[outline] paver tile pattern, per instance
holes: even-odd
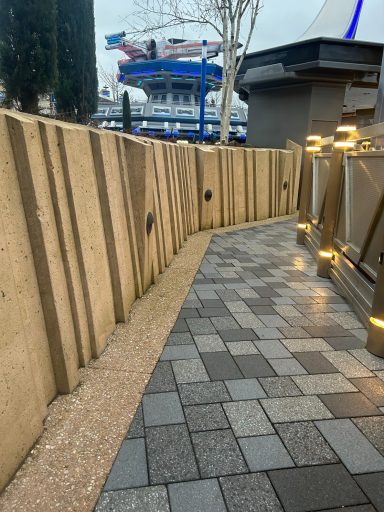
[[[352,309],[331,280],[317,277],[314,260],[305,247],[296,246],[295,222],[285,221],[230,233],[214,235],[135,416],[96,507],[96,511],[177,512],[297,512],[343,510],[367,512],[384,511],[384,361],[369,354],[364,348],[366,333]]]

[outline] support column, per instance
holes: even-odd
[[[378,273],[375,288],[371,316],[368,329],[367,350],[373,354],[384,358],[384,242],[383,244],[383,251],[380,256],[379,262]]]
[[[333,252],[333,246],[334,234],[339,203],[343,172],[343,161],[344,151],[334,148],[331,160],[329,177],[327,186],[322,230],[318,257],[317,274],[321,277],[329,277],[329,273]]]
[[[305,234],[307,219],[307,215],[309,207],[312,188],[312,153],[305,151],[303,157],[303,165],[302,184],[300,194],[299,209],[299,213],[297,229],[297,245],[304,245]]]

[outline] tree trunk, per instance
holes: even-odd
[[[27,91],[22,95],[21,95],[19,99],[21,107],[22,112],[24,112],[37,115],[38,113],[39,115],[39,108],[38,104],[39,100],[38,95],[32,92],[28,91]]]

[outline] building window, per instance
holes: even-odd
[[[177,108],[176,111],[176,115],[181,117],[181,116],[185,117],[186,116],[190,117],[194,117],[194,109],[192,108]]]
[[[183,104],[190,104],[190,96],[188,95],[183,95]]]
[[[175,104],[179,104],[180,102],[180,96],[178,94],[174,94],[173,97],[173,101]]]
[[[167,96],[168,95],[164,94],[162,95],[161,96],[161,103],[164,104],[167,102]]]
[[[171,109],[168,107],[153,107],[153,109],[152,111],[153,115],[164,115],[169,116],[171,113]]]

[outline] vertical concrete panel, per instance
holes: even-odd
[[[195,146],[187,146],[186,148],[188,155],[188,163],[190,171],[190,182],[191,198],[191,202],[193,225],[193,233],[196,233],[199,229],[198,201],[197,176],[196,151]]]
[[[196,150],[198,185],[199,209],[200,225],[200,230],[212,229],[213,224],[213,205],[214,207],[213,195],[215,164],[216,163],[215,152],[201,147],[196,149]],[[210,191],[212,195],[210,198]]]
[[[291,180],[293,161],[293,154],[290,152],[282,150],[278,150],[278,195],[279,201],[277,214],[281,216],[281,215],[285,215],[288,211],[288,196],[289,192],[288,187],[289,183]]]
[[[245,154],[243,148],[238,148],[233,151],[233,161],[234,183],[234,198],[235,224],[240,224],[246,222],[246,185],[245,162]]]
[[[299,189],[301,172],[302,156],[303,149],[300,145],[288,139],[287,142],[287,149],[293,151],[293,168],[292,181],[290,189],[291,195],[291,208],[290,213],[296,212],[298,207],[298,193]]]
[[[183,239],[186,240],[189,231],[188,224],[188,217],[187,200],[186,191],[185,174],[183,158],[182,149],[181,145],[173,145],[172,148],[175,153],[176,171],[179,187],[180,208]]]
[[[124,210],[128,232],[133,271],[133,276],[137,298],[143,296],[143,291],[139,258],[137,242],[136,229],[132,203],[132,196],[129,178],[128,177],[128,158],[125,145],[124,137],[121,136],[116,139],[118,159],[122,186],[122,190],[124,206]]]
[[[89,131],[84,128],[69,127],[59,128],[59,140],[64,149],[63,160],[63,166],[67,193],[75,239],[76,248],[85,300],[92,352],[92,357],[99,357],[105,347],[107,338],[114,329],[115,325],[115,317],[112,288],[106,244],[91,145]]]
[[[175,202],[176,210],[177,224],[179,232],[180,241],[181,243],[180,248],[182,245],[184,240],[186,240],[186,234],[185,225],[183,221],[182,208],[181,200],[182,202],[181,186],[179,177],[177,155],[177,148],[174,144],[170,144],[171,166],[171,171],[173,175],[174,184]]]
[[[245,149],[244,152],[245,176],[245,191],[246,213],[246,221],[250,222],[255,220],[255,207],[254,184],[254,160],[253,156],[256,150],[249,149]]]
[[[39,125],[46,165],[48,174],[55,218],[64,266],[75,333],[79,362],[81,366],[86,366],[91,358],[91,348],[86,309],[73,231],[65,183],[61,156],[64,149],[60,144],[57,134],[57,123],[39,120]]]
[[[166,182],[168,193],[169,206],[170,220],[170,224],[172,236],[173,249],[174,255],[178,252],[181,246],[181,240],[179,226],[179,221],[177,211],[175,184],[173,171],[173,167],[171,149],[171,145],[169,144],[163,143],[163,148],[165,167],[165,172]]]
[[[229,218],[229,189],[228,166],[228,150],[225,148],[219,148],[220,173],[221,191],[222,217],[222,226],[228,226],[230,221]]]
[[[124,322],[128,317],[129,311],[136,298],[133,268],[126,217],[123,213],[124,207],[123,190],[116,141],[119,136],[111,132],[103,131],[90,131],[92,149],[102,215],[110,269],[114,303],[115,316],[116,322]]]
[[[172,232],[171,228],[170,219],[169,202],[166,177],[165,174],[165,165],[163,147],[163,143],[153,140],[152,142],[154,154],[154,160],[155,166],[154,170],[155,174],[155,180],[157,188],[159,207],[159,212],[156,218],[162,230],[163,248],[165,266],[169,266],[173,258]]]
[[[213,208],[213,228],[222,227],[222,200],[221,179],[221,175],[220,160],[221,154],[217,146],[213,146],[210,148],[215,154],[214,179],[214,192],[213,199],[214,203]]]
[[[5,487],[37,438],[41,434],[43,427],[43,419],[46,411],[42,399],[36,386],[37,375],[33,376],[37,364],[31,364],[27,340],[29,336],[36,337],[35,325],[30,325],[31,331],[25,332],[22,320],[25,315],[19,306],[20,292],[15,282],[13,272],[17,273],[24,262],[15,261],[15,255],[12,245],[8,245],[8,240],[4,224],[4,220],[1,215],[0,223],[0,361],[0,491]]]
[[[234,163],[233,161],[235,149],[230,148],[226,149],[228,155],[227,159],[228,163],[228,192],[229,214],[229,224],[234,226],[235,222],[235,214],[234,191],[235,186],[234,177]]]
[[[256,205],[255,220],[262,220],[268,218],[270,215],[271,187],[271,180],[270,176],[271,172],[271,162],[270,151],[261,149],[259,150],[254,150],[255,164],[255,172],[254,176],[255,190]]]
[[[0,237],[2,252],[9,252],[9,264],[0,266],[4,274],[0,282],[5,283],[8,275],[13,276],[16,293],[13,300],[18,315],[4,316],[7,320],[1,323],[3,333],[8,333],[6,328],[20,330],[27,334],[25,338],[27,350],[31,364],[31,368],[36,384],[36,391],[41,404],[41,410],[45,413],[45,407],[56,395],[56,386],[42,307],[28,231],[18,180],[17,173],[6,123],[5,116],[0,113],[0,217],[3,223],[4,234]],[[0,283],[0,301],[1,309],[8,307],[7,297]],[[16,327],[12,324],[16,321]]]
[[[57,231],[47,170],[45,163],[38,125],[36,121],[32,121],[16,114],[6,114],[7,123],[11,141],[29,233],[43,309],[45,322],[55,376],[57,391],[64,393],[71,392],[78,383],[78,369],[79,363],[72,314],[60,245]]]
[[[269,150],[270,164],[270,180],[269,217],[273,218],[277,215],[278,209],[278,196],[277,192],[278,176],[278,150]]]
[[[193,229],[192,206],[192,200],[190,182],[190,173],[187,148],[182,145],[181,150],[183,166],[184,174],[184,185],[186,205],[187,223],[187,227],[188,229],[187,234],[190,235],[193,233]]]
[[[153,282],[153,271],[154,233],[153,225],[147,233],[148,221],[154,211],[153,202],[153,184],[154,176],[153,149],[151,145],[147,143],[138,141],[135,137],[125,136],[124,139],[128,169],[128,176],[130,183],[131,195],[135,225],[143,291],[144,293]]]

